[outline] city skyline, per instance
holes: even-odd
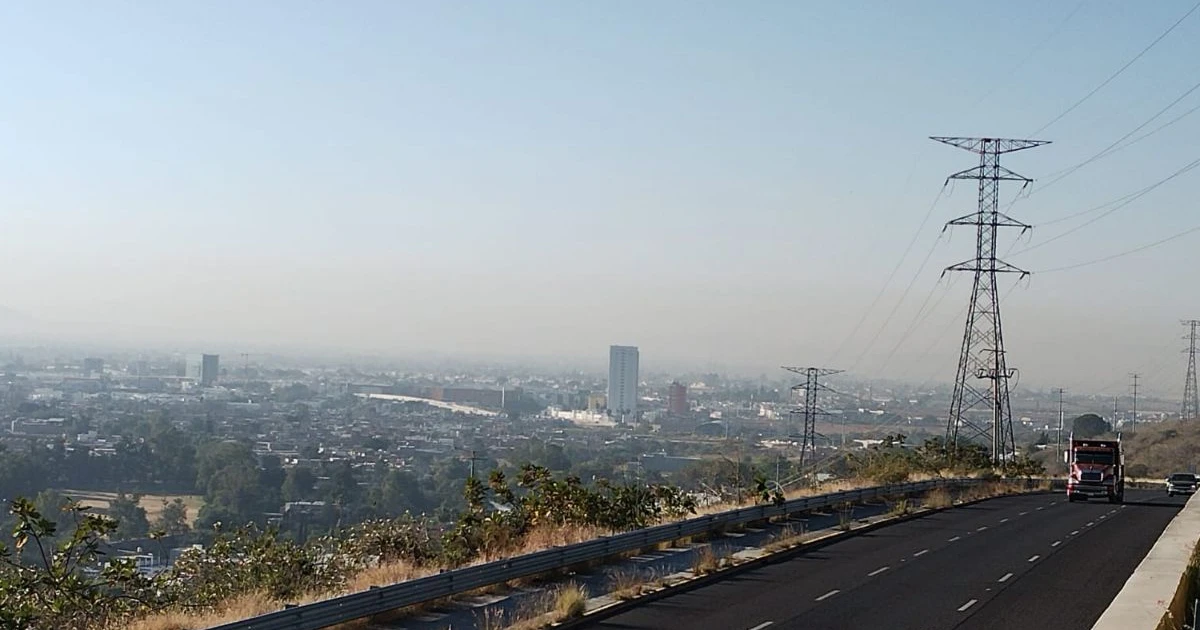
[[[1177,320],[1200,315],[1200,299],[1175,288],[1189,283],[1190,247],[1184,238],[1108,263],[1086,264],[1190,229],[1187,143],[1200,119],[1187,115],[1200,20],[1186,20],[1108,86],[1074,105],[1184,13],[1184,3],[1045,8],[1040,2],[981,8],[930,3],[841,5],[765,4],[756,12],[670,1],[651,13],[568,2],[552,9],[364,4],[352,16],[327,6],[300,13],[270,2],[251,7],[225,3],[219,12],[172,6],[155,13],[80,4],[69,19],[40,5],[0,8],[15,56],[0,72],[14,93],[0,105],[0,163],[10,191],[1,251],[11,273],[0,275],[0,333],[177,347],[264,347],[388,356],[540,357],[582,361],[612,339],[631,338],[664,365],[723,365],[752,375],[798,361],[834,366],[868,379],[951,380],[967,288],[940,270],[965,258],[970,238],[941,235],[940,224],[969,210],[975,196],[943,179],[965,163],[925,139],[938,134],[1037,136],[1054,144],[1006,163],[1036,181],[1002,201],[1035,230],[1000,244],[1033,278],[1002,286],[1009,362],[1029,384],[1095,388],[1176,355]],[[1149,132],[1176,118],[1169,128],[1123,148],[1120,138]],[[1002,34],[1010,47],[994,52],[974,45]],[[1175,173],[1179,175],[1122,206],[1114,203]],[[1030,12],[1048,19],[1019,29]],[[1183,366],[1170,387],[1183,392]],[[902,167],[864,170],[882,160]]]

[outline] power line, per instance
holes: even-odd
[[[1200,157],[1165,178],[1131,195],[1127,195],[1125,199],[1115,206],[1083,223],[1058,234],[1044,241],[1029,246],[1013,254],[1017,256],[1045,246],[1072,234],[1106,217],[1139,199],[1160,186],[1200,166]]]
[[[853,364],[850,369],[852,371],[858,367],[867,354],[873,347],[908,295],[936,250],[937,245],[941,242],[941,234],[933,244],[901,295],[870,341],[860,354]]]
[[[904,251],[877,294],[848,335],[844,338],[828,361],[832,363],[841,353],[847,344],[858,332],[883,297],[895,276],[905,261],[937,205],[942,198],[946,190],[946,183],[942,188],[928,208],[918,228],[913,235]],[[926,263],[932,254],[933,247],[926,257]],[[938,242],[934,241],[934,249]]]
[[[1057,116],[1037,130],[1030,134],[1031,137],[1038,135],[1073,111],[1126,71],[1130,67],[1160,42],[1193,13],[1200,8],[1200,2],[1198,2],[1181,17],[1141,51],[1083,97]]]
[[[1037,271],[1038,274],[1042,274],[1065,271],[1089,266],[1106,262],[1145,251],[1178,239],[1196,232],[1200,231],[1200,226],[1196,226],[1166,238],[1133,249],[1096,259],[1080,263]]]
[[[1100,151],[1084,161],[1062,170],[1051,173],[1045,176],[1053,179],[1039,187],[1039,191],[1051,186],[1091,163],[1134,144],[1135,141],[1117,149],[1115,147],[1160,117],[1177,104],[1200,88],[1200,82],[1197,82],[1182,94],[1145,121]],[[1184,117],[1200,108],[1198,105],[1184,114]],[[1182,116],[1171,122],[1177,122]],[[1152,134],[1147,134],[1144,138]]]
[[[999,85],[1004,82],[1013,74],[1027,63],[1050,42],[1053,38],[1057,36],[1070,21],[1079,11],[1086,4],[1087,0],[1081,0],[1075,6],[1055,27],[1041,42],[1029,50],[1029,52],[1016,64],[1010,68],[1005,78],[998,82],[974,103],[970,106],[971,110],[977,107],[997,90]]]

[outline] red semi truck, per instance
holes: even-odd
[[[1107,498],[1110,503],[1122,503],[1124,499],[1124,466],[1120,435],[1114,440],[1105,440],[1086,438],[1075,438],[1072,433],[1069,443],[1069,450],[1064,454],[1068,465],[1067,493],[1069,501],[1086,500],[1090,498]]]

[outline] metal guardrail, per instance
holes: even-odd
[[[507,581],[544,573],[724,528],[809,510],[830,507],[846,502],[859,502],[883,497],[912,494],[940,488],[972,485],[982,482],[977,479],[950,479],[906,483],[851,490],[817,496],[792,499],[778,505],[770,504],[747,507],[599,538],[581,543],[554,548],[479,565],[457,569],[301,606],[295,606],[249,619],[216,626],[211,630],[319,630],[333,625],[414,605]]]

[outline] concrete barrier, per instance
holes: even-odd
[[[1200,537],[1200,495],[1193,495],[1176,517],[1171,521],[1155,544],[1093,627],[1093,630],[1155,630],[1159,628],[1183,628],[1192,602],[1188,600],[1189,561]]]

